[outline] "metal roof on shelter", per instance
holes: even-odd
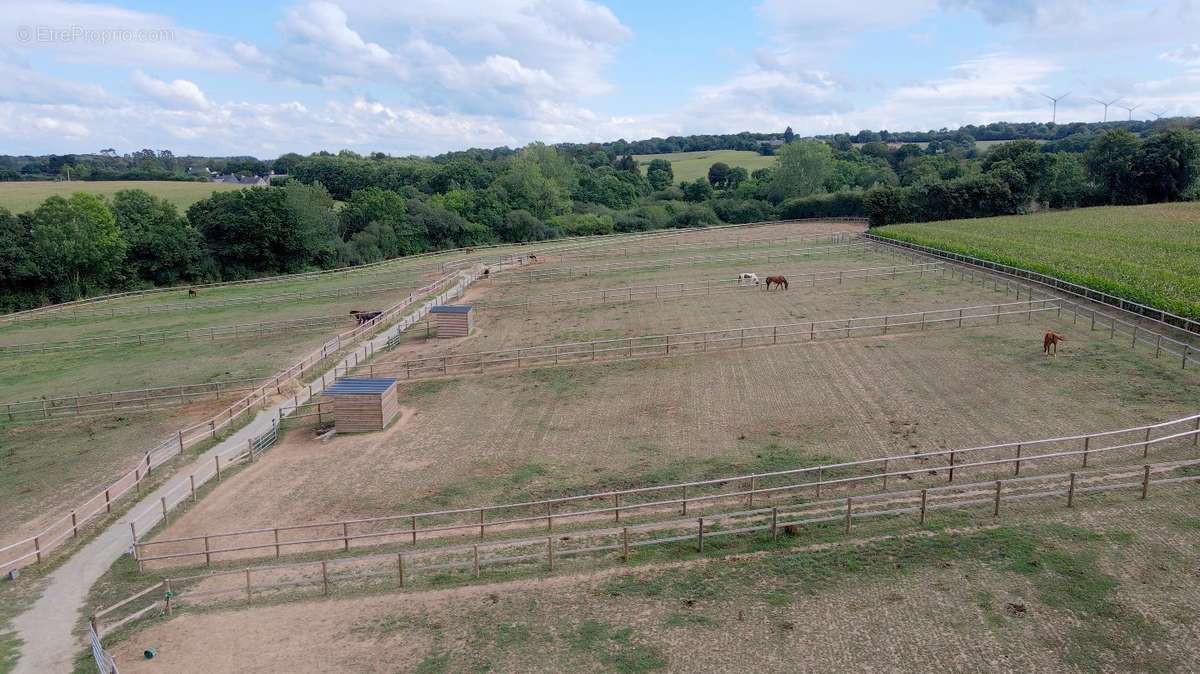
[[[430,309],[430,313],[468,313],[472,310],[472,306],[468,305],[437,305]]]
[[[363,379],[350,378],[339,380],[332,385],[324,389],[323,393],[327,395],[378,395],[384,393],[398,381],[394,378]]]

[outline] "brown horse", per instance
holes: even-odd
[[[1058,342],[1066,342],[1065,336],[1051,331],[1047,331],[1044,336],[1043,343],[1043,353],[1049,355],[1056,355]]]
[[[188,293],[189,297],[197,296],[198,292],[193,288],[189,288]]]
[[[383,313],[382,311],[369,311],[353,310],[349,312],[357,321],[360,326],[374,319]]]
[[[788,290],[788,282],[785,276],[768,276],[766,279],[766,289],[770,291],[772,284],[779,286],[784,290]]]

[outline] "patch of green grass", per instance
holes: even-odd
[[[1200,203],[1180,203],[1079,209],[1029,215],[893,225],[874,230],[881,236],[916,243],[1036,271],[1192,318],[1200,318],[1200,237],[1195,236],[1196,224],[1200,219]]]
[[[715,620],[708,616],[700,613],[688,612],[674,612],[667,617],[665,624],[670,627],[690,627],[694,626],[703,627],[709,627],[718,624]]]
[[[625,674],[653,671],[665,668],[667,664],[666,660],[656,648],[635,641],[635,633],[632,627],[615,627],[594,619],[585,619],[564,636],[571,649],[590,654],[613,671]]]
[[[433,396],[446,390],[460,383],[460,380],[452,379],[442,379],[438,380],[428,380],[404,384],[399,387],[399,399],[402,404],[411,404]]]
[[[424,658],[418,663],[414,671],[417,674],[437,674],[449,671],[450,659],[450,655],[444,652],[439,651],[435,651]]]
[[[742,167],[751,173],[758,169],[774,166],[777,156],[764,156],[754,151],[736,150],[713,150],[709,151],[683,152],[645,155],[634,155],[644,175],[650,161],[657,159],[664,159],[671,162],[675,185],[682,181],[692,181],[701,177],[707,177],[708,171],[712,164],[722,162],[732,167]]]
[[[173,203],[181,213],[195,202],[209,197],[214,192],[238,189],[242,186],[221,183],[178,181],[22,181],[0,183],[0,206],[17,213],[35,209],[48,197],[57,195],[65,198],[77,192],[85,192],[110,198],[119,190],[140,189]]]

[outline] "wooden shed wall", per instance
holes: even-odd
[[[395,383],[387,391],[378,395],[333,395],[337,432],[370,432],[385,429],[399,414],[400,410]]]
[[[437,318],[437,336],[440,338],[451,338],[468,336],[473,326],[473,312],[465,313],[442,313],[436,314]]]

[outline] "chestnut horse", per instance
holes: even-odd
[[[766,289],[770,291],[772,284],[779,286],[784,290],[788,290],[788,282],[785,276],[768,276],[766,279]]]
[[[1047,331],[1044,336],[1043,343],[1043,353],[1048,355],[1052,354],[1051,347],[1053,347],[1053,355],[1056,355],[1058,342],[1066,342],[1065,336],[1051,331]]]

